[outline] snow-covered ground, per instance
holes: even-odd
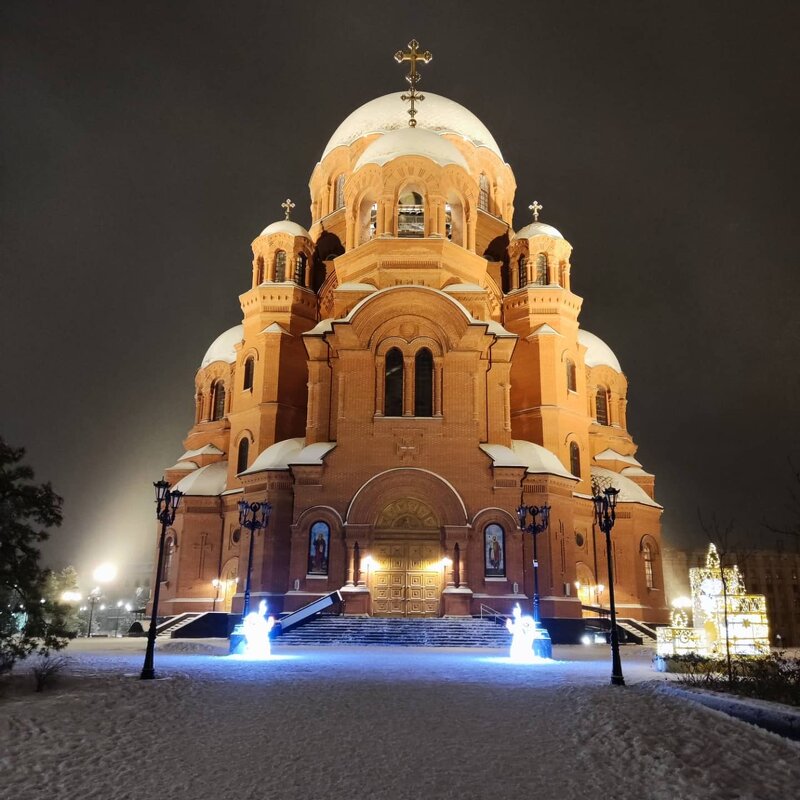
[[[729,798],[764,800],[794,796],[800,784],[800,746],[722,714],[654,689],[664,677],[649,670],[649,650],[623,647],[623,666],[628,687],[610,687],[608,648],[555,647],[556,664],[515,665],[499,651],[386,648],[276,648],[269,662],[249,662],[219,657],[225,650],[219,641],[168,642],[155,656],[160,680],[139,682],[144,640],[94,640],[75,641],[68,649],[69,670],[56,687],[35,695],[24,665],[0,702],[0,798],[18,800],[177,800],[207,798],[310,800],[365,797],[404,800],[508,798],[619,800]]]

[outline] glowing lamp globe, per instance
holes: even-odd
[[[117,569],[115,565],[109,562],[104,562],[97,567],[93,572],[93,578],[100,583],[107,583],[113,581],[117,575]]]

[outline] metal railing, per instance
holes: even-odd
[[[488,618],[491,619],[498,624],[503,624],[508,617],[508,615],[500,612],[493,608],[481,603],[480,606],[480,619]]]

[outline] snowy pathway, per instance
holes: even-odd
[[[181,800],[213,798],[283,800],[357,797],[419,800],[493,798],[624,800],[719,798],[766,800],[792,796],[800,785],[800,746],[719,713],[653,691],[648,652],[641,648],[623,649],[627,688],[609,687],[607,648],[555,648],[562,663],[551,665],[512,665],[499,652],[455,650],[277,648],[274,660],[258,664],[199,653],[156,653],[156,670],[168,679],[145,683],[124,675],[141,669],[143,642],[134,640],[76,642],[69,648],[70,672],[57,687],[39,696],[17,685],[0,702],[0,798],[11,800]]]

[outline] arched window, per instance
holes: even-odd
[[[264,261],[263,257],[259,256],[257,260],[257,284],[263,283],[265,278],[264,273]]]
[[[373,203],[370,208],[369,218],[368,225],[368,239],[374,238],[377,228],[377,203]]]
[[[548,267],[547,256],[543,253],[536,254],[535,269],[535,283],[539,285],[547,285],[548,281]]]
[[[528,284],[528,259],[527,255],[521,255],[518,261],[518,282],[520,288]]]
[[[642,554],[644,562],[646,585],[649,590],[655,588],[653,566],[653,553],[651,545],[645,542],[642,548]]]
[[[304,286],[305,284],[305,275],[307,259],[304,253],[299,253],[296,257],[295,261],[294,282],[299,285]]]
[[[286,252],[282,250],[277,250],[275,257],[275,263],[274,282],[281,282],[285,281],[286,269]]]
[[[308,564],[307,573],[311,575],[328,575],[329,560],[330,528],[326,522],[318,521],[311,526],[309,533],[309,541]]]
[[[254,379],[254,358],[250,356],[245,360],[243,372],[243,390],[252,390]]]
[[[402,416],[403,394],[403,356],[400,350],[393,347],[387,354],[385,360],[384,410],[384,416]]]
[[[565,363],[566,369],[567,387],[569,391],[577,392],[577,384],[576,367],[574,361],[568,358]]]
[[[479,179],[479,192],[478,209],[489,212],[489,182],[487,176],[482,173]]]
[[[249,447],[249,440],[245,437],[239,442],[237,457],[237,474],[239,474],[246,470],[248,465]]]
[[[423,199],[419,193],[410,190],[399,198],[398,217],[398,238],[424,238],[425,217]]]
[[[164,550],[164,556],[161,573],[159,579],[161,582],[165,582],[169,580],[169,576],[176,546],[175,535],[168,535],[165,541]]]
[[[484,545],[485,577],[505,577],[506,573],[506,568],[504,548],[504,529],[499,525],[494,523],[487,526],[484,530]]]
[[[453,227],[452,218],[452,208],[449,203],[445,205],[445,234],[447,239],[452,240]]]
[[[599,425],[609,425],[608,408],[607,391],[603,386],[597,388],[596,399],[596,419]]]
[[[225,411],[225,389],[223,381],[218,381],[214,383],[212,390],[212,421],[220,420],[224,417]]]
[[[334,211],[344,207],[344,195],[345,175],[343,174],[337,177],[335,185],[335,194]]]
[[[570,459],[570,472],[576,477],[581,478],[580,451],[578,444],[575,442],[571,442],[569,447]]]
[[[415,355],[415,408],[414,415],[420,417],[431,417],[433,413],[433,357],[430,350],[423,348]]]

